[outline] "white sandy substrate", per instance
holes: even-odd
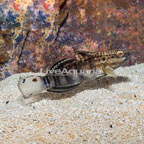
[[[0,83],[0,144],[63,144],[72,143],[81,144],[79,143],[88,144],[120,144],[144,144],[144,63],[130,67],[120,68],[115,71],[117,75],[121,76],[116,79],[112,78],[107,78],[97,81],[91,81],[83,84],[71,92],[62,94],[46,93],[28,99],[24,99],[17,87],[17,82],[20,76],[27,75],[31,75],[31,73],[13,75]]]

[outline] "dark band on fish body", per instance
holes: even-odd
[[[50,83],[50,82],[47,76],[45,76],[44,78],[43,76],[44,83],[47,88],[49,87]]]

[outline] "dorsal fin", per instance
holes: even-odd
[[[50,70],[52,71],[53,70],[60,69],[61,68],[68,63],[71,63],[75,60],[71,58],[65,58],[57,62],[52,66]]]
[[[84,57],[85,56],[91,56],[95,53],[94,52],[82,51],[76,51],[76,54],[79,54]]]

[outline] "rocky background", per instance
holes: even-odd
[[[144,15],[144,1],[140,0],[84,0],[86,1],[80,0],[73,0],[67,2],[70,9],[70,13],[67,21],[61,29],[58,39],[62,46],[61,53],[65,53],[65,51],[71,51],[72,52],[78,49],[93,51],[121,49],[130,50],[132,53],[131,59],[128,64],[129,65],[136,63],[134,62],[141,63],[144,61],[143,55],[144,53]]]
[[[44,71],[52,66],[55,62],[64,57],[74,57],[75,51],[79,50],[94,51],[98,51],[120,49],[131,50],[131,55],[130,59],[125,65],[131,65],[135,63],[140,63],[144,62],[144,14],[144,0],[58,0],[10,0],[11,1],[1,0],[0,3],[0,63],[1,79],[9,76],[12,74],[20,72],[39,72],[41,68]]]

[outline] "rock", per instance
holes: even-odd
[[[1,0],[0,5],[0,50],[3,49],[3,51],[0,55],[6,54],[4,55],[6,56],[0,57],[1,65],[2,80],[6,77],[5,72],[9,72],[9,75],[20,72],[39,72],[41,69],[44,72],[54,64],[58,60],[65,57],[75,57],[74,52],[78,50],[97,51],[105,51],[115,49],[123,49],[131,51],[131,56],[126,65],[131,65],[137,62],[138,63],[144,62],[143,54],[144,56],[143,45],[144,38],[143,29],[143,21],[144,1],[140,0],[135,1],[127,0],[84,0],[86,1],[78,0],[61,0],[59,1],[55,0],[51,1],[47,0],[41,1],[34,1],[30,0],[14,1],[7,2],[7,0]]]

